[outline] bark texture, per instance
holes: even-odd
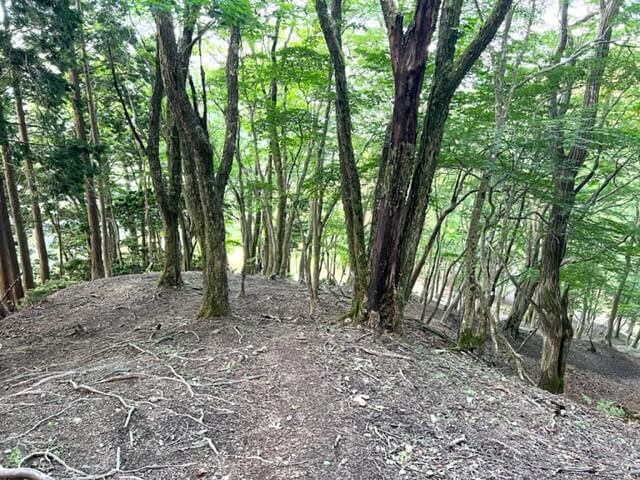
[[[607,3],[601,2],[601,15],[598,30],[598,41],[594,52],[596,60],[590,70],[586,82],[581,115],[576,138],[567,153],[564,147],[563,131],[555,126],[550,132],[550,146],[554,161],[554,190],[550,215],[542,249],[540,281],[538,292],[539,302],[543,313],[540,317],[540,324],[543,337],[543,352],[541,360],[541,375],[539,383],[540,387],[553,393],[562,393],[564,389],[564,377],[569,349],[573,335],[572,323],[568,313],[568,289],[561,293],[560,270],[567,249],[570,218],[576,195],[576,177],[586,159],[596,120],[599,94],[611,37],[611,22],[620,7],[621,0],[612,0]],[[568,42],[568,0],[561,0],[560,37],[556,55],[561,56]],[[560,119],[561,113],[558,103],[559,88],[550,95],[549,110],[551,118],[555,120]]]
[[[198,187],[203,215],[203,297],[199,315],[204,318],[227,315],[230,311],[228,295],[227,260],[225,246],[225,225],[223,211],[224,192],[229,176],[236,148],[239,115],[238,108],[238,70],[240,39],[240,28],[234,25],[231,29],[226,67],[227,101],[225,114],[226,126],[224,146],[218,170],[214,172],[212,158],[212,148],[206,131],[192,106],[186,93],[185,82],[181,80],[179,57],[171,15],[164,11],[155,12],[155,19],[159,41],[159,54],[163,83],[169,103],[170,110],[176,121],[185,143],[192,151],[198,177]]]
[[[369,279],[366,295],[366,315],[369,323],[379,329],[386,329],[398,332],[402,331],[402,306],[404,298],[402,292],[398,293],[400,241],[406,215],[406,197],[410,182],[416,144],[418,124],[418,111],[427,58],[427,50],[434,33],[440,4],[439,0],[419,0],[416,5],[412,23],[405,31],[403,14],[397,10],[395,2],[382,0],[381,4],[387,29],[394,82],[394,102],[389,143],[381,159],[376,190],[373,218],[374,229],[371,236],[369,267]]]

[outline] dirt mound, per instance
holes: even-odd
[[[638,425],[619,420],[559,397],[551,396],[446,348],[435,339],[412,332],[407,341],[373,334],[356,327],[331,325],[345,308],[334,296],[324,295],[316,318],[309,318],[305,289],[289,282],[249,278],[245,298],[234,300],[233,317],[214,321],[196,320],[200,275],[186,274],[187,285],[181,289],[156,289],[156,276],[128,276],[78,285],[54,294],[40,304],[4,320],[0,325],[0,464],[6,467],[20,464],[46,471],[56,478],[234,479],[390,479],[401,478],[514,479],[551,478],[640,478],[640,432]],[[237,292],[237,279],[232,279],[232,289]]]

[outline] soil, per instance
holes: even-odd
[[[591,398],[630,403],[639,399],[638,360],[607,350],[595,355],[573,348],[568,397],[554,396],[521,382],[506,369],[496,368],[452,350],[447,342],[422,331],[411,321],[405,338],[375,334],[358,326],[335,323],[345,310],[344,299],[328,292],[322,296],[317,314],[308,316],[307,289],[292,282],[249,277],[246,297],[238,298],[238,278],[232,277],[233,317],[213,321],[197,320],[201,277],[196,273],[186,273],[186,285],[179,289],[157,289],[155,275],[126,276],[80,284],[58,292],[0,322],[0,465],[34,467],[58,479],[374,479],[640,479],[640,424],[585,404],[578,393],[589,391]],[[525,352],[534,366],[538,339],[533,337]],[[594,384],[611,386],[610,392],[584,390]]]

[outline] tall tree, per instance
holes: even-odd
[[[587,76],[581,114],[576,135],[568,151],[565,150],[564,132],[559,128],[561,112],[560,103],[562,94],[560,82],[553,80],[549,103],[549,113],[553,123],[550,133],[550,148],[554,164],[554,184],[551,210],[542,249],[540,279],[538,294],[541,310],[540,323],[544,341],[541,362],[540,387],[554,393],[562,393],[564,389],[564,379],[566,364],[573,333],[572,323],[568,313],[568,287],[561,291],[560,272],[567,248],[570,219],[576,196],[576,178],[587,157],[597,117],[599,97],[612,34],[612,21],[621,5],[621,0],[603,0],[600,4],[600,14],[593,62]],[[568,12],[569,0],[560,0],[560,38],[556,53],[559,61],[568,43]]]
[[[31,206],[31,213],[34,226],[35,240],[39,261],[40,283],[46,282],[50,277],[49,263],[39,200],[39,195],[36,177],[34,171],[26,118],[24,108],[18,59],[22,60],[26,55],[21,56],[12,45],[12,32],[10,22],[10,13],[6,6],[5,0],[0,0],[0,7],[3,17],[4,34],[2,48],[5,58],[8,62],[9,77],[13,95],[22,151],[22,157]],[[29,276],[33,279],[30,266],[25,275],[25,286],[30,289]]]
[[[111,276],[111,265],[109,231],[105,198],[106,189],[103,164],[100,153],[100,135],[96,105],[94,98],[92,77],[88,58],[84,31],[85,27],[81,0],[76,0],[76,9],[78,13],[83,20],[78,27],[78,33],[84,82],[85,94],[91,139],[91,155],[93,159],[92,165],[97,166],[97,174],[95,177],[97,185],[96,191],[98,210],[100,217],[100,233],[102,245],[101,249],[104,274],[107,277]],[[106,182],[108,185],[108,177]]]
[[[388,35],[395,92],[389,142],[381,159],[376,190],[373,218],[374,229],[371,236],[370,259],[369,264],[370,276],[367,291],[366,316],[373,325],[396,331],[402,331],[401,312],[403,299],[398,296],[396,290],[399,274],[398,266],[400,242],[406,211],[405,199],[409,186],[416,145],[420,99],[427,59],[427,51],[435,30],[440,0],[417,0],[412,24],[405,31],[403,14],[393,0],[380,0]]]
[[[20,200],[12,150],[9,142],[3,102],[0,97],[0,147],[2,150],[2,156],[6,190],[8,194],[11,214],[16,233],[20,255],[20,263],[23,277],[24,287],[28,289],[34,288],[34,281],[31,263],[28,240],[21,212],[21,204]]]
[[[203,214],[203,279],[204,283],[203,296],[199,316],[205,318],[227,315],[230,311],[228,295],[227,260],[225,245],[224,192],[231,170],[237,142],[239,112],[238,111],[238,71],[240,40],[240,29],[238,25],[232,25],[227,56],[226,77],[227,91],[227,105],[225,111],[226,130],[223,150],[218,170],[214,172],[212,158],[213,150],[207,133],[187,96],[185,82],[181,81],[179,58],[171,14],[163,10],[157,10],[154,15],[159,38],[159,54],[162,76],[171,114],[175,117],[186,144],[192,150],[198,175],[198,186]]]
[[[316,0],[316,9],[325,40],[331,57],[335,80],[337,138],[338,142],[342,200],[347,229],[347,235],[350,267],[353,275],[353,285],[350,316],[355,319],[361,318],[367,278],[367,267],[364,222],[364,213],[362,204],[360,180],[356,164],[352,138],[352,122],[345,60],[342,48],[342,0],[333,0],[330,14],[325,0]],[[315,261],[315,272],[319,271],[318,260]],[[319,238],[314,240],[317,249]],[[314,257],[319,260],[319,254]]]
[[[463,0],[448,0],[442,6],[439,23],[435,67],[422,128],[420,143],[410,179],[410,186],[406,200],[396,263],[394,269],[398,278],[396,282],[401,292],[405,289],[411,275],[424,224],[432,186],[439,159],[442,141],[451,101],[456,90],[471,68],[494,37],[511,6],[513,0],[497,0],[492,9],[475,35],[460,54],[456,57],[456,47],[458,43]]]
[[[102,254],[102,247],[100,223],[95,191],[94,168],[89,153],[89,146],[86,131],[86,127],[84,115],[84,104],[80,88],[80,81],[78,68],[73,47],[70,51],[72,63],[69,72],[69,81],[72,92],[72,104],[75,134],[80,156],[85,170],[84,189],[89,232],[91,264],[91,279],[97,279],[105,276]]]

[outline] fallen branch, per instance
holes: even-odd
[[[22,272],[18,272],[20,273],[18,274],[13,282],[5,292],[3,296],[0,299],[0,304],[4,304],[5,301],[9,296],[20,279],[22,275]]]
[[[83,476],[77,477],[72,477],[72,480],[100,480],[117,475],[126,475],[148,470],[157,470],[175,467],[183,467],[195,465],[196,463],[159,465],[155,464],[128,470],[121,469],[120,449],[118,446],[116,453],[116,466],[107,472],[99,474],[91,475],[84,473]]]
[[[361,346],[357,346],[357,348],[370,355],[385,357],[391,358],[402,359],[408,361],[414,360],[410,357],[398,354],[391,352],[383,352],[371,350]]]
[[[537,332],[538,328],[539,327],[536,327],[530,332],[522,342],[516,351],[519,353],[524,347],[527,343],[533,336]]]
[[[27,468],[4,468],[0,467],[0,479],[5,480],[54,480],[52,477],[35,469]]]
[[[128,427],[132,415],[136,408],[136,405],[130,405],[119,395],[109,392],[105,392],[98,390],[86,385],[78,384],[74,381],[70,379],[70,382],[74,389],[105,396],[114,398],[118,400],[128,412],[125,422],[124,427]]]
[[[75,404],[83,400],[75,400],[66,407],[60,411],[49,416],[41,420],[36,423],[30,428],[22,433],[11,436],[0,440],[0,444],[9,442],[23,437],[35,430],[40,426],[53,418],[60,416],[62,414],[68,410]],[[0,475],[0,479],[3,479],[2,475]]]
[[[491,311],[491,308],[487,305],[485,295],[481,288],[476,284],[479,293],[478,297],[483,314],[486,316],[490,323],[490,333],[495,343],[500,342],[503,346],[505,350],[514,362],[516,369],[521,380],[526,381],[531,385],[535,386],[536,384],[526,372],[524,368],[522,359],[519,353],[515,351],[510,343],[502,333],[500,329],[497,321]]]
[[[21,467],[24,463],[33,458],[42,457],[49,461],[53,460],[54,461],[63,467],[68,471],[81,475],[86,475],[86,473],[73,467],[69,466],[66,462],[56,455],[50,451],[46,450],[47,451],[38,451],[31,453],[23,458],[20,462],[19,467]]]
[[[195,394],[192,387],[191,386],[182,375],[178,374],[174,368],[170,365],[167,365],[178,381],[184,385],[187,389],[191,397],[195,397]]]
[[[596,467],[580,466],[564,466],[558,468],[553,474],[554,476],[563,473],[589,473],[593,474],[597,473]]]
[[[264,374],[259,374],[261,375],[250,376],[239,379],[232,379],[217,381],[213,383],[204,384],[200,385],[204,387],[226,386],[241,383],[247,382],[259,379],[265,376]]]
[[[141,353],[147,354],[155,358],[155,359],[159,359],[159,357],[154,353],[148,350],[146,350],[140,347],[135,344],[131,343],[128,343],[126,344],[132,348],[133,348]]]

